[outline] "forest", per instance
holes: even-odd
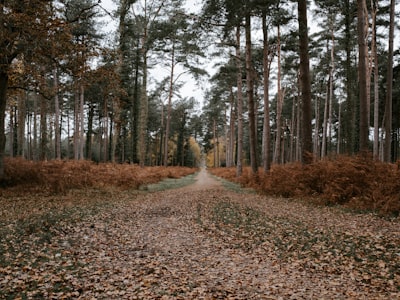
[[[400,79],[399,0],[46,0],[0,0],[0,299],[400,299]]]
[[[203,152],[209,167],[236,166],[239,175],[243,166],[250,166],[254,173],[261,167],[267,172],[273,164],[296,162],[308,163],[329,157],[370,152],[376,160],[395,162],[399,157],[400,60],[399,43],[395,38],[398,28],[395,1],[360,0],[320,1],[257,0],[249,1],[216,0],[192,1],[162,0],[119,0],[110,6],[105,2],[90,0],[21,1],[7,0],[0,3],[1,34],[0,57],[0,175],[4,174],[4,157],[22,157],[28,160],[39,161],[58,159],[89,160],[100,162],[133,163],[142,166],[199,166]],[[193,81],[193,90],[189,96],[182,93],[186,81]]]

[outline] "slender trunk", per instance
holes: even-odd
[[[230,151],[229,146],[230,144],[229,137],[228,120],[227,111],[225,108],[225,120],[224,124],[225,142],[225,163],[226,167],[231,167],[229,160],[229,153]]]
[[[250,12],[247,12],[245,19],[246,19],[245,24],[246,55],[246,73],[247,93],[249,112],[248,111],[249,116],[250,154],[250,161],[252,173],[256,174],[258,169],[257,154],[257,144],[256,117],[255,111],[254,90],[254,79],[252,61],[251,31],[251,17]]]
[[[328,84],[326,90],[327,90],[326,94],[324,110],[323,123],[322,146],[321,144],[321,159],[322,159],[326,156],[327,150],[327,141],[328,121],[328,113],[330,101],[329,99],[330,95],[329,90],[329,82],[331,81],[331,77],[329,76]]]
[[[320,140],[319,136],[320,124],[320,99],[319,95],[317,95],[315,103],[315,129],[314,142],[314,146],[313,150],[315,154],[315,159],[319,159],[319,146]]]
[[[40,137],[41,135],[40,144],[40,160],[43,160],[41,161],[47,160],[47,145],[48,141],[47,122],[47,103],[46,99],[42,96],[41,95],[40,108]]]
[[[366,4],[366,0],[358,0],[357,17],[358,15],[358,34],[359,56],[359,64],[358,68],[359,82],[360,112],[360,126],[359,124],[360,132],[359,143],[360,147],[359,151],[368,151],[368,137],[369,133],[368,114],[368,101],[367,80],[367,76],[368,72],[367,67],[367,46],[366,17],[367,9]]]
[[[237,74],[237,107],[238,129],[237,154],[237,161],[236,176],[238,177],[242,175],[242,166],[243,144],[243,107],[242,76],[241,48],[240,37],[241,36],[240,29],[241,31],[240,25],[237,25],[236,32],[236,52]]]
[[[297,99],[297,107],[296,126],[296,161],[300,161],[301,159],[301,120],[302,116],[301,111],[302,113],[302,107],[299,93],[298,92]],[[300,91],[300,82],[298,77],[298,91]]]
[[[165,148],[164,153],[164,167],[168,166],[168,150],[169,152],[168,145],[169,135],[171,119],[172,107],[172,102],[174,83],[174,79],[175,59],[175,52],[174,50],[175,48],[173,43],[172,47],[171,60],[170,81],[169,91],[168,98],[167,114],[166,123],[165,142],[164,145]]]
[[[338,155],[341,154],[341,144],[342,132],[341,134],[342,126],[342,104],[343,103],[339,102],[339,106],[338,121],[338,126],[337,143],[337,150],[336,152]]]
[[[82,83],[81,82],[80,89],[80,102],[79,115],[80,123],[79,142],[79,159],[82,160],[84,159],[84,87]]]
[[[108,106],[107,95],[104,99],[104,103],[103,120],[103,131],[102,138],[103,136],[103,141],[102,145],[103,145],[102,153],[103,158],[103,162],[107,162],[108,158],[108,123],[109,125],[108,116]]]
[[[14,118],[15,112],[15,106],[10,106],[9,113],[10,117],[9,128],[9,153],[11,157],[14,157],[14,145],[15,141],[14,141],[15,117]]]
[[[329,81],[329,100],[328,121],[328,131],[327,146],[327,150],[328,154],[331,151],[332,133],[333,124],[332,123],[333,106],[334,86],[334,78],[335,62],[334,58],[335,48],[335,40],[334,33],[333,22],[332,20],[331,27],[331,40],[332,44],[330,53],[331,55],[331,62],[329,76],[330,80]]]
[[[213,123],[213,167],[217,167],[217,151],[216,134],[216,122],[214,118]]]
[[[389,162],[391,161],[391,149],[392,139],[391,135],[392,127],[392,102],[393,80],[393,52],[394,30],[395,4],[395,0],[391,0],[390,5],[390,18],[389,41],[388,59],[387,68],[387,85],[386,92],[385,115],[386,115],[385,122],[385,131],[384,154],[384,161]]]
[[[228,156],[229,165],[231,168],[234,164],[234,155],[235,135],[235,123],[234,98],[233,90],[231,88],[231,92],[230,115],[230,120],[229,133],[230,131],[229,140],[229,158]]]
[[[6,110],[7,94],[8,80],[8,76],[7,71],[1,70],[0,71],[0,179],[4,177],[4,167],[5,146],[6,142],[5,129],[5,120]]]
[[[148,68],[147,63],[147,24],[144,30],[142,41],[142,57],[143,61],[142,72],[143,70],[142,78],[141,95],[140,99],[139,122],[139,140],[138,144],[139,160],[139,165],[143,168],[145,164],[146,152],[146,140],[147,130],[148,108],[147,85]]]
[[[74,149],[73,147],[74,153],[74,160],[78,160],[79,158],[79,143],[80,131],[79,112],[79,103],[80,99],[79,95],[79,91],[78,88],[75,92],[74,112],[74,136],[73,143]]]
[[[20,156],[24,157],[25,132],[26,112],[26,97],[21,96],[18,100],[18,124],[21,126],[18,126],[17,131],[18,131],[17,136],[17,155]]]
[[[161,121],[160,136],[159,157],[159,164],[160,166],[163,165],[163,149],[164,131],[164,106],[162,101],[161,104]]]
[[[378,9],[378,0],[371,0],[371,7],[373,7],[372,12],[372,43],[371,47],[373,54],[372,53],[373,63],[374,85],[374,133],[373,154],[374,158],[378,160],[379,154],[379,78],[378,65],[377,42],[377,28],[376,21]]]
[[[37,95],[33,95],[34,99],[33,104],[34,108],[33,115],[33,160],[36,161],[39,159],[38,150],[38,102]]]
[[[296,108],[296,101],[297,100],[293,99],[292,104],[292,108],[290,126],[290,130],[289,137],[290,135],[289,146],[289,161],[292,162],[294,161],[294,141],[295,143],[294,135],[294,131],[296,127],[296,120],[295,116]]]
[[[281,83],[281,46],[280,41],[280,26],[278,23],[277,30],[277,43],[278,55],[277,59],[278,63],[277,89],[277,100],[276,123],[276,134],[275,147],[273,161],[276,164],[280,162],[281,154],[281,150],[282,128],[282,122],[281,117],[282,113],[283,101]]]
[[[94,112],[94,107],[93,103],[90,103],[89,105],[88,118],[88,125],[86,139],[86,157],[88,160],[92,160],[92,144],[93,126]]]
[[[55,117],[54,123],[55,143],[55,158],[57,159],[61,159],[61,140],[60,121],[59,123],[60,117],[59,97],[58,92],[58,82],[57,67],[54,67],[53,72],[53,79],[54,99],[54,106],[55,112],[54,119]]]
[[[270,151],[271,138],[270,119],[269,96],[269,84],[270,68],[271,62],[269,57],[270,53],[269,53],[268,30],[266,20],[266,12],[263,12],[262,20],[263,32],[263,83],[264,101],[264,105],[263,134],[263,138],[262,142],[263,148],[263,166],[264,172],[268,172],[271,166]]]

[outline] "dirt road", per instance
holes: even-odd
[[[196,183],[183,188],[139,195],[134,197],[122,196],[114,202],[84,216],[74,224],[63,223],[61,229],[42,250],[42,259],[37,258],[35,263],[25,262],[20,275],[10,274],[6,281],[0,279],[0,289],[6,286],[31,286],[27,297],[86,299],[400,299],[400,276],[399,223],[369,215],[357,215],[330,208],[318,208],[292,201],[268,198],[254,194],[233,192],[226,189],[203,169],[197,176]]]

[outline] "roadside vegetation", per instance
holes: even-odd
[[[6,166],[4,179],[0,181],[0,195],[6,195],[36,193],[52,195],[55,194],[64,194],[71,190],[77,189],[94,188],[103,188],[134,189],[158,182],[166,178],[177,179],[196,172],[197,168],[181,167],[142,167],[130,164],[96,163],[88,161],[74,161],[70,160],[66,161],[58,160],[35,162],[17,158],[9,159],[6,159]]]
[[[342,156],[318,161],[306,166],[298,162],[282,165],[273,165],[269,173],[259,172],[254,176],[249,168],[244,168],[242,176],[236,177],[236,168],[213,168],[209,171],[217,176],[240,184],[244,187],[250,187],[264,194],[289,198],[300,198],[315,203],[329,205],[339,205],[358,210],[374,211],[386,216],[398,216],[400,212],[400,161],[396,165],[374,160],[368,156],[362,155],[354,157]]]

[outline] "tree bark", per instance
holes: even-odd
[[[242,73],[241,50],[241,45],[240,38],[241,34],[240,31],[241,29],[239,24],[236,29],[236,53],[237,75],[237,112],[238,126],[237,157],[237,161],[236,176],[239,177],[242,175],[242,166],[243,144],[243,99],[242,84],[243,86],[242,79]]]
[[[80,100],[79,93],[79,89],[77,88],[75,92],[75,96],[74,101],[75,99],[74,106],[74,131],[73,146],[74,156],[74,160],[78,160],[79,158],[79,149],[80,131],[79,112],[79,104]]]
[[[255,107],[254,94],[254,79],[252,61],[252,56],[251,33],[251,17],[250,12],[247,12],[245,19],[245,29],[246,51],[246,80],[249,116],[250,142],[250,161],[252,173],[256,174],[258,170],[257,151],[257,142],[256,119]]]
[[[48,132],[47,125],[47,112],[48,108],[47,107],[47,103],[46,99],[42,96],[40,96],[40,148],[40,161],[44,161],[48,159],[47,154]]]
[[[174,43],[172,47],[171,60],[170,81],[169,91],[168,98],[166,125],[165,137],[164,148],[164,166],[167,167],[168,165],[168,150],[169,152],[168,145],[169,135],[171,120],[172,106],[172,102],[174,83],[175,60],[175,50]]]
[[[262,18],[263,38],[263,83],[264,101],[264,105],[263,134],[263,138],[262,142],[263,148],[263,153],[262,155],[264,172],[269,172],[271,165],[270,150],[271,144],[271,133],[270,124],[269,93],[269,86],[270,66],[269,51],[268,30],[266,20],[266,12],[263,12]]]
[[[8,76],[7,72],[2,70],[0,70],[0,178],[1,180],[4,176],[4,166],[5,146],[6,142],[5,129],[5,114],[7,98]]]
[[[61,140],[60,121],[59,123],[60,117],[59,97],[58,92],[58,80],[57,69],[58,68],[54,67],[53,72],[53,80],[54,98],[55,114],[54,119],[55,117],[54,123],[55,143],[55,158],[57,159],[61,159]]]
[[[358,74],[359,76],[359,87],[360,109],[360,123],[359,128],[360,132],[359,141],[359,150],[363,152],[364,151],[368,151],[368,144],[369,140],[368,137],[369,133],[368,114],[368,102],[367,79],[368,70],[367,67],[367,45],[366,18],[367,8],[365,0],[358,0],[357,14],[358,18],[358,34],[359,56]]]
[[[277,73],[278,71],[277,80],[277,100],[276,123],[276,134],[274,154],[273,161],[276,164],[280,163],[281,157],[281,152],[282,130],[282,122],[281,115],[282,117],[283,100],[281,84],[281,51],[280,30],[280,26],[278,23],[277,30],[277,47],[278,53],[277,62],[278,68]]]
[[[79,159],[82,160],[84,159],[84,113],[84,87],[82,82],[80,85],[80,96],[79,101],[80,99],[79,112],[80,129],[79,134]]]
[[[309,65],[308,42],[307,8],[307,0],[298,0],[298,14],[299,32],[300,72],[300,83],[301,89],[302,111],[302,157],[303,163],[308,164],[313,161],[312,125],[312,117],[311,94],[311,89]]]
[[[378,65],[377,42],[377,28],[376,21],[378,9],[378,0],[372,0],[371,3],[373,8],[372,11],[372,43],[371,48],[373,53],[372,55],[373,63],[374,85],[374,132],[373,153],[373,157],[378,160],[379,156],[379,78]]]
[[[390,17],[389,40],[388,62],[387,69],[387,85],[386,92],[385,115],[386,115],[385,122],[385,131],[384,154],[384,162],[391,162],[391,142],[392,136],[391,138],[392,124],[392,101],[393,79],[393,52],[394,30],[395,4],[395,0],[391,0],[390,5]]]

